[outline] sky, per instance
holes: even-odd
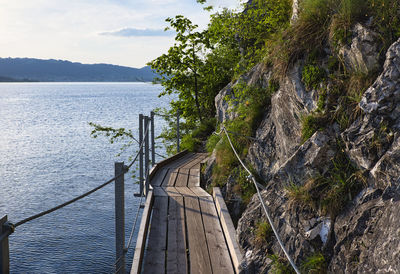
[[[140,68],[167,51],[173,43],[173,33],[162,32],[167,25],[164,19],[180,14],[184,15],[203,28],[208,24],[209,15],[196,0],[0,0],[0,57],[28,57],[32,58],[66,60],[84,63],[105,63]],[[217,8],[227,7],[234,8],[239,4],[239,0],[208,0],[208,5],[212,5]]]

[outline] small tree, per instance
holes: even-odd
[[[198,25],[194,24],[187,18],[179,14],[174,18],[167,18],[166,21],[171,25],[166,30],[173,28],[176,32],[175,43],[168,51],[168,53],[164,54],[147,64],[161,76],[156,79],[166,90],[160,96],[167,94],[178,93],[179,100],[171,105],[175,108],[180,108],[184,117],[190,120],[203,120],[202,109],[199,99],[199,93],[201,89],[201,85],[199,71],[204,64],[203,58],[206,50],[210,48],[206,31],[196,31]],[[193,108],[193,101],[195,104],[195,111]]]

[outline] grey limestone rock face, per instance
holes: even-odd
[[[395,142],[393,143],[391,147],[379,160],[370,172],[374,179],[375,185],[383,187],[390,186],[390,187],[400,185],[400,138],[397,138]]]
[[[301,65],[297,64],[288,74],[285,80],[281,81],[279,90],[271,97],[271,106],[265,110],[266,114],[263,120],[257,130],[256,137],[261,142],[257,142],[250,146],[248,157],[251,163],[264,178],[270,178],[270,175],[276,172],[282,164],[286,162],[293,154],[297,150],[301,143],[301,116],[310,113],[316,106],[317,97],[314,91],[306,91],[301,81]]]
[[[386,59],[382,73],[375,82],[365,93],[360,103],[361,108],[365,114],[363,118],[357,121],[348,129],[342,135],[346,143],[349,156],[359,167],[369,171],[369,188],[361,193],[358,198],[354,200],[347,210],[337,217],[334,228],[336,244],[334,248],[334,255],[329,269],[335,273],[400,273],[400,214],[398,209],[400,205],[400,145],[399,132],[400,116],[398,110],[400,103],[400,76],[399,72],[400,64],[400,40],[393,44],[387,52]]]
[[[359,105],[365,114],[363,118],[358,120],[347,129],[342,135],[345,141],[349,156],[360,168],[371,170],[372,180],[370,180],[375,186],[380,187],[394,183],[398,180],[399,147],[400,119],[400,39],[390,47],[386,55],[386,59],[382,73],[371,87],[365,92]]]
[[[265,201],[272,219],[280,237],[286,248],[294,261],[299,266],[304,256],[315,250],[313,246],[322,246],[323,244],[320,234],[322,221],[318,216],[311,212],[297,207],[290,207],[287,200],[283,189],[272,185],[262,192],[263,201]],[[273,234],[270,239],[261,245],[257,242],[256,231],[257,224],[261,222],[267,222],[265,215],[257,196],[255,195],[240,219],[238,224],[237,231],[240,246],[243,248],[243,253],[252,256],[245,256],[245,264],[248,268],[246,273],[267,273],[271,266],[267,255],[277,254],[284,258],[283,252],[275,236]]]
[[[260,63],[254,67],[251,71],[244,75],[240,77],[236,82],[230,83],[223,89],[219,93],[215,98],[215,104],[217,112],[216,116],[218,121],[222,123],[228,120],[232,120],[238,116],[233,110],[235,105],[229,105],[227,98],[235,98],[235,87],[241,82],[245,82],[248,86],[257,85],[261,87],[267,87],[272,74],[265,65]]]
[[[299,184],[303,183],[310,178],[320,174],[324,174],[329,170],[331,160],[334,156],[336,150],[333,138],[325,133],[318,131],[303,144],[285,163],[281,165],[276,173],[275,172],[274,179],[278,178],[283,181]]]
[[[358,23],[357,23],[353,30],[354,38],[349,46],[343,46],[339,51],[343,58],[347,67],[351,70],[366,73],[373,71],[378,68],[379,62],[379,53],[378,34]]]
[[[299,12],[300,4],[300,0],[293,0],[292,9],[292,15],[290,20],[291,24],[292,24],[297,21]]]
[[[215,104],[217,112],[216,114],[218,122],[224,122],[227,120],[231,120],[235,118],[236,117],[235,113],[232,112],[232,105],[231,107],[226,99],[226,97],[234,96],[233,95],[233,89],[234,85],[233,83],[229,83],[225,88],[221,90],[215,98]]]
[[[398,210],[400,205],[400,187],[395,188],[388,188],[384,191],[377,189],[370,188],[363,191],[346,212],[337,218],[334,228],[336,243],[334,250],[335,255],[332,260],[329,270],[333,273],[399,273],[400,269],[400,211]]]
[[[317,132],[308,140],[302,144],[301,137],[301,117],[308,114],[315,109],[316,100],[314,91],[306,91],[301,81],[301,65],[297,64],[280,83],[280,89],[272,96],[270,105],[265,107],[264,117],[256,132],[257,141],[250,146],[247,159],[263,179],[267,189],[262,191],[262,195],[277,230],[285,246],[298,266],[304,258],[316,251],[323,251],[327,256],[329,273],[400,273],[400,102],[400,39],[388,49],[382,73],[371,87],[365,92],[359,105],[364,114],[340,135],[334,125],[321,132]],[[343,140],[345,147],[344,151],[354,164],[368,175],[369,187],[361,192],[336,218],[331,220],[323,217],[317,212],[292,203],[288,200],[285,186],[291,183],[302,185],[310,178],[318,174],[323,175],[332,164],[332,159],[337,150],[336,139],[339,135]],[[266,218],[257,195],[254,195],[238,222],[237,229],[238,239],[244,255],[244,273],[268,273],[272,262],[267,254],[283,254],[274,235],[269,241],[260,244],[256,239],[256,227],[259,222],[265,222]],[[259,66],[243,78],[249,83],[268,85],[269,69]],[[376,61],[362,60],[372,65]],[[221,115],[221,121],[230,117]],[[229,182],[227,189],[233,185]],[[369,69],[373,66],[366,65]]]
[[[202,173],[201,171],[201,179],[202,187],[205,189],[207,189],[210,184],[211,186],[212,180],[212,171],[214,167],[216,164],[216,151],[212,151],[214,152],[208,157],[205,167],[205,169]]]
[[[262,191],[262,196],[270,213],[279,234],[296,263],[299,264],[306,254],[309,254],[324,247],[328,240],[331,222],[328,218],[323,218],[311,210],[289,202],[287,198],[285,187],[290,183],[303,184],[312,176],[317,174],[323,174],[324,170],[331,165],[331,159],[335,152],[335,148],[332,138],[322,132],[316,132],[313,136],[297,149],[289,159],[279,167],[275,173],[271,175],[272,179],[267,184],[266,190]],[[244,249],[244,253],[252,255],[247,257],[246,262],[249,267],[249,273],[265,273],[259,272],[272,262],[267,262],[265,256],[261,256],[267,252],[283,255],[281,248],[275,238],[267,244],[261,247],[254,242],[254,228],[257,223],[262,221],[266,221],[266,217],[256,194],[240,219],[238,225],[237,232],[240,243]]]
[[[265,115],[256,133],[256,137],[259,141],[251,145],[247,158],[259,174],[268,181],[267,188],[263,193],[280,235],[297,262],[299,263],[305,252],[311,252],[315,246],[323,246],[322,232],[326,227],[322,218],[306,209],[290,206],[285,194],[285,187],[292,178],[296,178],[296,182],[300,184],[317,172],[324,172],[324,163],[328,162],[334,151],[331,147],[332,139],[326,134],[318,132],[305,143],[301,145],[301,116],[306,115],[316,108],[317,96],[316,91],[307,91],[301,80],[301,73],[302,65],[300,61],[289,72],[287,77],[281,81],[279,90],[272,96],[270,105],[265,107]],[[238,222],[237,231],[240,243],[246,255],[244,264],[248,266],[247,273],[264,273],[269,270],[271,262],[265,252],[283,254],[276,240],[271,241],[269,245],[260,245],[255,242],[254,228],[258,222],[265,221],[265,216],[262,210],[256,194]],[[266,88],[272,73],[262,65],[259,65],[241,79],[249,85],[256,85]],[[224,97],[232,94],[235,83],[226,87],[216,98],[216,104],[218,112],[218,119],[222,122],[234,118]],[[224,190],[228,204],[231,197],[229,190],[234,183],[230,177]],[[321,171],[317,168],[322,166]],[[232,207],[230,211],[235,211]]]

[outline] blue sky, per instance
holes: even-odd
[[[200,26],[206,26],[209,16],[195,0],[0,0],[0,57],[26,57],[46,59],[59,59],[87,63],[106,63],[136,67],[141,67],[167,50],[173,43],[173,36],[161,32],[166,26],[165,19],[182,13]],[[208,3],[216,7],[226,7],[233,8],[238,6],[239,0],[209,0]]]

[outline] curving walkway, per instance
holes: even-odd
[[[137,246],[136,251],[144,254],[138,263],[138,256],[134,259],[132,273],[140,273],[139,269],[135,269],[135,263],[139,265],[143,273],[235,273],[235,269],[224,231],[213,197],[200,187],[200,163],[207,158],[207,154],[197,153],[190,153],[178,158],[156,170],[150,181],[153,188],[152,195],[152,203],[147,201],[148,217],[146,217],[146,207],[143,214],[144,219],[148,218],[148,227],[147,240],[147,244],[143,244],[144,249]]]

